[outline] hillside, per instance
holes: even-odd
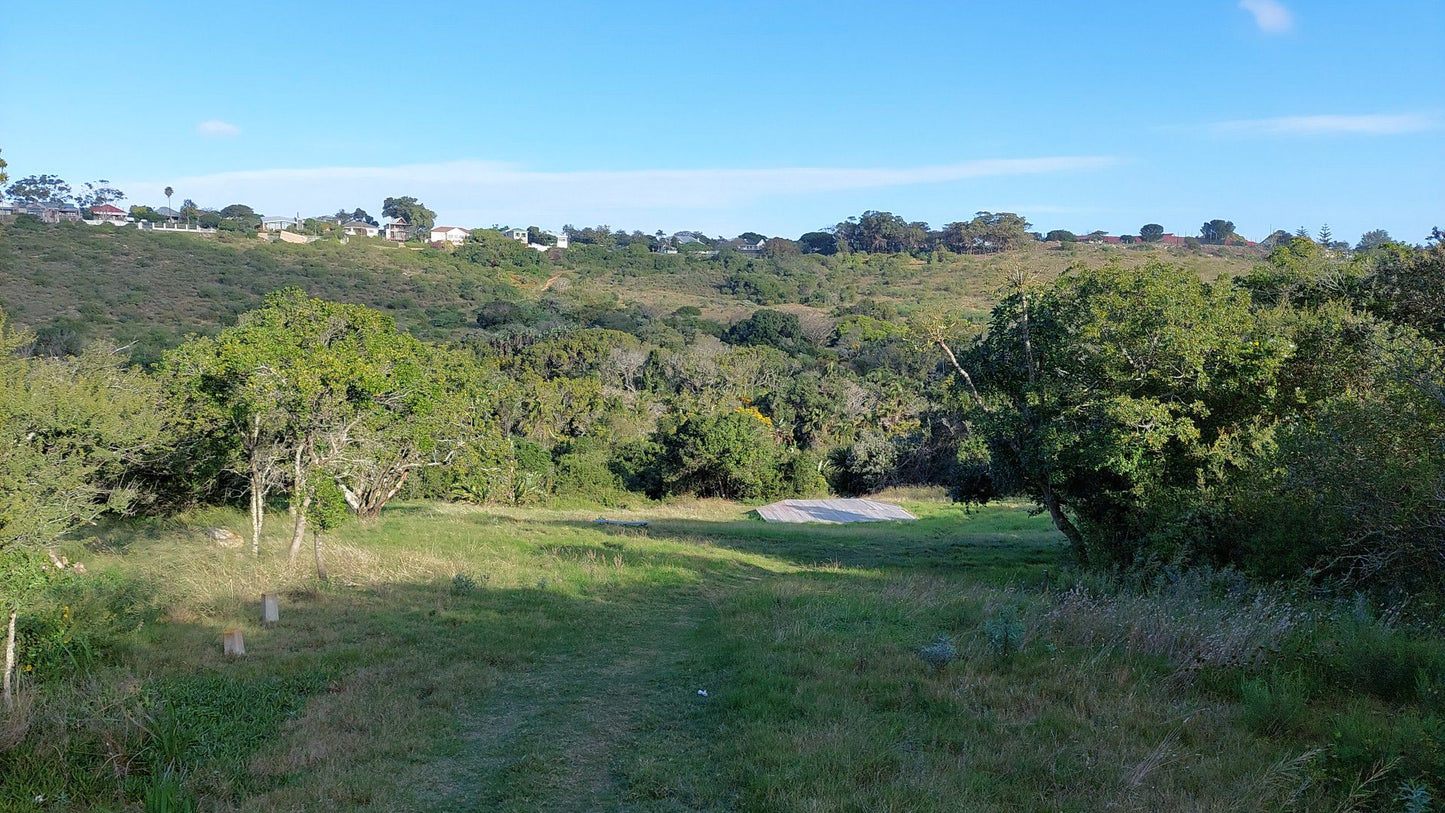
[[[1113,260],[1131,267],[1157,258],[1184,265],[1207,279],[1247,271],[1259,255],[1246,249],[1042,244],[997,255],[963,256],[940,252],[923,259],[905,255],[807,255],[772,259],[731,253],[710,257],[577,248],[534,264],[470,262],[444,250],[399,248],[379,240],[325,241],[307,245],[282,244],[223,233],[215,236],[174,235],[67,224],[14,223],[0,226],[0,304],[18,325],[40,331],[56,350],[70,349],[96,337],[132,343],[134,358],[146,362],[190,332],[212,332],[258,304],[267,292],[295,285],[320,298],[379,307],[394,316],[402,327],[428,340],[460,339],[475,329],[478,309],[489,301],[546,302],[551,312],[568,314],[572,323],[598,320],[598,314],[635,308],[661,317],[687,305],[699,308],[705,317],[727,325],[765,304],[829,319],[837,307],[865,299],[894,304],[899,312],[935,305],[978,314],[985,312],[999,287],[1016,268],[1050,279],[1075,262],[1096,266]]]

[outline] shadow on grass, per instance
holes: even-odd
[[[624,549],[641,538],[695,545],[705,545],[767,557],[803,567],[928,571],[967,571],[970,577],[989,582],[1037,579],[1046,571],[1058,572],[1072,561],[1065,540],[1050,526],[1017,528],[999,527],[995,522],[975,525],[944,516],[903,523],[884,523],[784,525],[752,521],[722,521],[667,519],[651,522],[644,536],[635,530],[600,526],[584,520],[521,520],[505,516],[488,515],[485,522],[551,526],[605,534],[608,538],[598,548]]]

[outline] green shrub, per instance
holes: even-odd
[[[1382,715],[1359,708],[1351,708],[1334,716],[1330,723],[1330,741],[1322,767],[1326,778],[1344,787],[1357,787],[1366,779],[1378,775],[1378,780],[1361,789],[1360,793],[1378,806],[1389,796],[1391,787],[1400,782],[1416,784],[1435,794],[1445,792],[1445,724],[1441,718],[1404,712]]]
[[[1299,677],[1288,674],[1273,674],[1243,681],[1240,692],[1245,724],[1255,733],[1263,735],[1286,735],[1299,733],[1306,727],[1308,716],[1305,692]]]
[[[1003,606],[983,622],[983,630],[990,653],[997,659],[1001,661],[1009,660],[1020,648],[1025,629],[1018,617],[1018,609],[1011,606]]]
[[[1424,704],[1443,713],[1439,689],[1445,682],[1445,644],[1437,636],[1388,626],[1376,620],[1350,615],[1339,614],[1315,630],[1309,638],[1308,651],[1298,654],[1301,659],[1316,666],[1322,677],[1344,689],[1367,693],[1392,702]]]
[[[734,411],[676,417],[663,420],[654,439],[660,449],[658,481],[666,493],[748,500],[769,498],[783,494],[817,476],[798,471],[791,455],[773,438],[771,421],[755,409],[741,408]]]

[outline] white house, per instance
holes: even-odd
[[[262,229],[269,231],[293,231],[298,230],[302,224],[297,218],[279,217],[264,217],[261,222]]]
[[[381,231],[380,227],[363,221],[351,220],[342,225],[343,233],[349,236],[354,236],[377,237]]]
[[[503,230],[503,234],[509,238],[524,243],[528,243],[529,238],[527,229],[510,228]]]
[[[431,229],[429,238],[431,243],[448,242],[454,245],[460,245],[466,240],[469,235],[469,231],[460,227],[450,226],[437,226]]]

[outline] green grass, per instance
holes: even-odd
[[[0,806],[23,807],[39,796],[60,807],[173,806],[192,799],[203,809],[672,810],[1273,809],[1392,799],[1404,780],[1431,790],[1440,714],[1429,650],[1411,651],[1418,693],[1363,698],[1300,664],[1322,657],[1290,636],[1300,627],[1288,605],[1219,592],[1207,579],[1181,580],[1166,591],[1070,584],[1063,544],[1045,520],[1012,503],[970,513],[921,493],[897,494],[922,519],[911,524],[776,526],[749,519],[743,506],[715,501],[682,502],[608,516],[653,520],[646,532],[596,526],[597,510],[492,509],[417,503],[397,506],[372,526],[346,526],[326,541],[332,580],[322,587],[283,555],[284,516],[273,517],[261,559],[215,547],[201,532],[210,524],[242,529],[241,515],[214,509],[179,519],[103,525],[66,545],[92,598],[67,622],[79,630],[106,621],[110,647],[68,671],[60,657],[25,686],[20,711],[0,733],[19,743],[0,753]],[[259,594],[281,592],[281,624],[269,630],[258,625]],[[221,655],[221,631],[242,628],[249,654],[230,661]],[[1364,664],[1384,645],[1373,632],[1348,650]],[[951,643],[952,657],[928,662],[922,649]]]

